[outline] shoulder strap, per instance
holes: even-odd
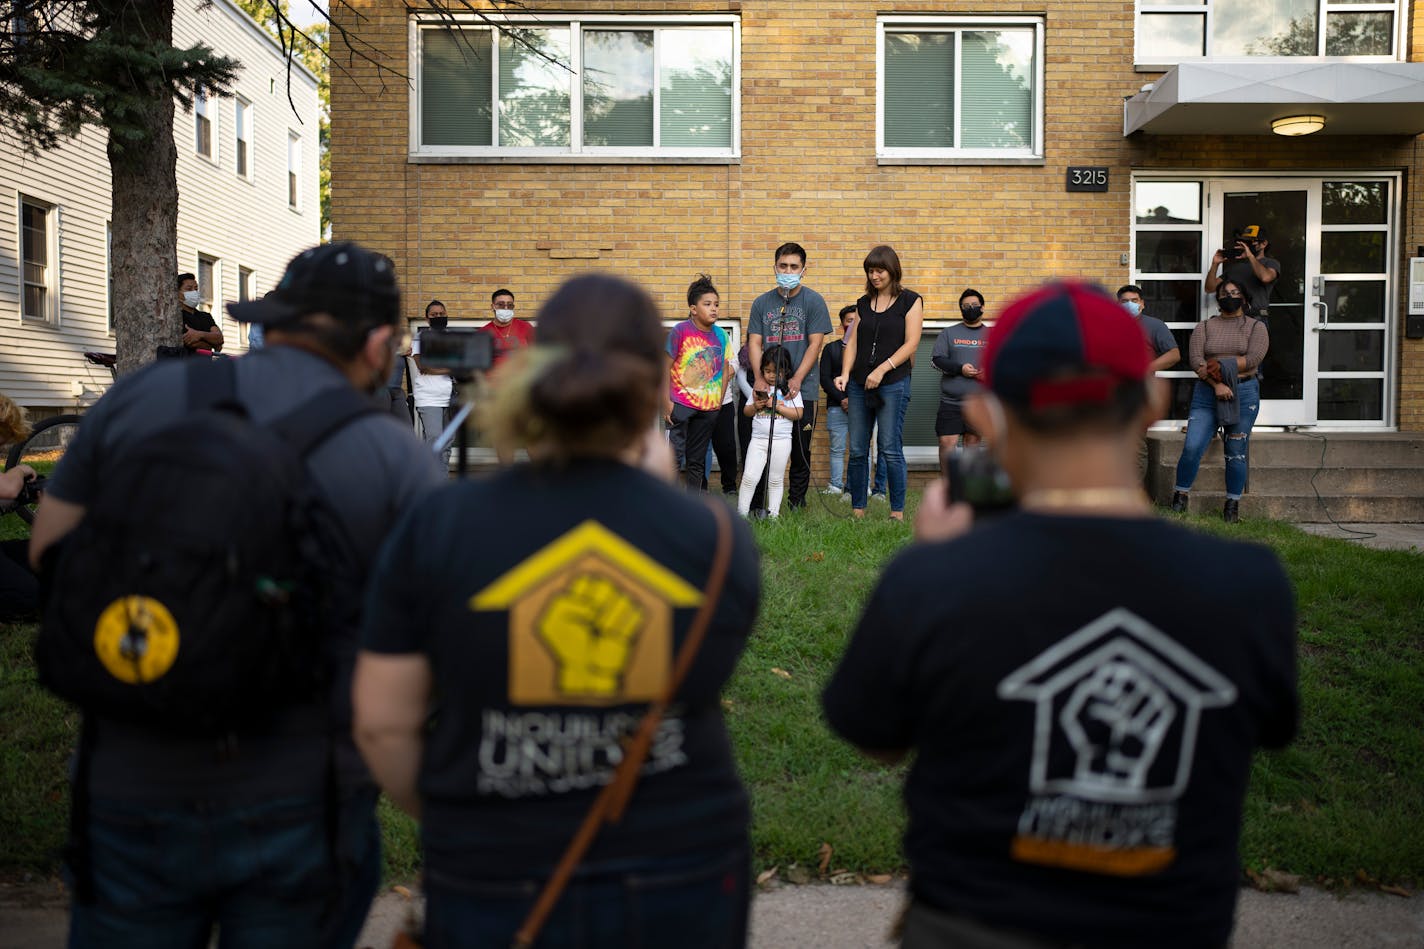
[[[303,459],[328,438],[357,418],[378,412],[373,402],[347,384],[324,389],[270,425],[291,447]]]
[[[634,734],[624,742],[624,755],[611,780],[601,791],[513,940],[513,949],[530,949],[570,879],[604,823],[616,823],[621,819],[636,785],[661,720],[691,668],[709,627],[722,593],[731,560],[733,539],[727,504],[710,500],[709,505],[716,521],[717,537],[715,552],[701,604],[676,659],[671,679],[664,693],[650,705]]]

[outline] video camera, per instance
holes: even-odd
[[[420,329],[420,360],[422,365],[435,369],[447,370],[455,377],[468,376],[475,372],[489,370],[493,364],[493,337],[486,333],[468,329],[438,329],[432,327]]]
[[[977,519],[1006,512],[1017,504],[1008,475],[994,460],[985,448],[976,447],[948,453],[945,458],[944,469],[950,504],[964,502],[970,505]]]

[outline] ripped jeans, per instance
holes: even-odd
[[[1216,397],[1212,386],[1200,381],[1195,384],[1183,449],[1176,468],[1175,491],[1189,492],[1197,476],[1201,460],[1218,426],[1216,414]],[[1260,409],[1259,381],[1253,378],[1238,383],[1237,395],[1240,405],[1240,418],[1237,424],[1226,427],[1224,446],[1226,495],[1228,499],[1239,499],[1244,492],[1247,480],[1249,436]]]

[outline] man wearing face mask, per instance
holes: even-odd
[[[494,319],[479,330],[493,337],[493,369],[497,369],[510,353],[518,349],[532,344],[534,334],[532,325],[527,321],[516,319],[514,294],[510,290],[502,288],[493,292],[491,299],[491,311]]]
[[[789,396],[802,395],[804,407],[801,419],[794,424],[795,437],[792,445],[787,504],[792,509],[803,508],[810,482],[810,448],[815,426],[817,401],[819,396],[818,361],[825,337],[833,331],[825,299],[803,283],[807,265],[806,251],[799,243],[788,242],[779,246],[774,253],[776,288],[760,295],[752,303],[748,327],[748,354],[755,378],[753,388],[757,392],[767,393],[776,381],[763,378],[760,371],[763,350],[770,345],[782,345],[791,354],[794,372],[786,387]]]
[[[421,363],[420,329],[415,329],[412,334],[410,351],[413,365],[411,375],[414,406],[421,423],[424,440],[428,448],[435,445],[450,417],[454,391],[453,382],[448,370],[430,367]],[[443,331],[448,325],[448,316],[444,303],[432,299],[425,309],[425,317],[430,328]],[[442,454],[441,459],[448,471],[451,449],[447,448]]]
[[[211,313],[197,309],[201,301],[200,287],[194,273],[182,273],[177,276],[176,282],[181,302],[183,327],[182,344],[187,356],[197,355],[196,350],[203,349],[216,352],[221,350],[224,340],[223,335]]]
[[[939,443],[941,467],[945,458],[962,439],[966,446],[978,444],[980,436],[964,421],[963,402],[966,397],[979,390],[980,355],[987,338],[988,328],[983,321],[984,299],[980,291],[970,288],[964,290],[958,300],[963,323],[945,328],[936,340],[931,361],[942,372],[940,400],[936,418],[936,432]]]
[[[1222,281],[1231,280],[1243,289],[1246,299],[1246,315],[1265,321],[1269,315],[1269,303],[1274,282],[1280,277],[1281,266],[1278,260],[1267,256],[1269,242],[1259,225],[1250,225],[1236,231],[1231,247],[1216,252],[1205,276],[1204,286],[1207,295],[1215,295]],[[1229,256],[1223,251],[1234,251],[1236,256]]]
[[[329,691],[287,702],[272,699],[271,714],[220,737],[201,737],[97,715],[87,716],[85,735],[92,732],[75,818],[83,845],[70,850],[75,878],[92,883],[92,895],[72,901],[69,946],[207,945],[215,925],[236,944],[350,949],[360,931],[381,874],[380,837],[375,818],[376,790],[351,740],[350,681],[363,586],[386,533],[413,502],[442,483],[442,473],[411,431],[385,411],[354,416],[321,440],[305,456],[306,479],[334,526],[323,536],[330,562],[332,602],[322,629],[327,645]],[[79,525],[89,507],[100,508],[105,476],[127,452],[138,450],[189,412],[190,378],[197,372],[230,374],[233,397],[256,425],[269,426],[344,390],[374,394],[389,378],[399,334],[400,296],[392,261],[348,241],[312,247],[292,260],[278,288],[259,301],[228,304],[233,319],[265,326],[265,347],[224,364],[175,360],[120,379],[91,410],[50,480],[32,529],[31,562]],[[192,530],[214,529],[237,520],[197,518]]]
[[[1149,369],[1153,374],[1170,368],[1180,362],[1180,350],[1172,333],[1163,321],[1145,314],[1141,288],[1135,285],[1125,285],[1117,291],[1117,300],[1137,321],[1143,330],[1149,344],[1152,357]],[[1141,479],[1146,482],[1149,457],[1145,432],[1138,447],[1138,471]]]

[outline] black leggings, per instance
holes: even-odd
[[[0,542],[0,622],[9,622],[32,617],[38,611],[38,579],[28,566],[28,540],[11,540]]]

